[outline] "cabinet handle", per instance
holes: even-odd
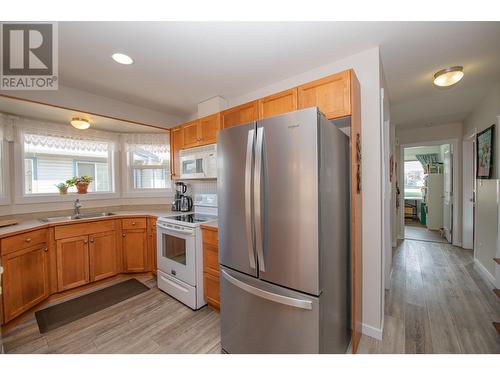
[[[31,238],[27,238],[26,237],[25,242],[29,243],[33,240]]]
[[[94,243],[94,238],[91,238],[90,241],[92,243]]]
[[[42,250],[45,252],[48,252],[48,247],[46,247]]]
[[[84,244],[88,244],[88,240],[84,240]]]
[[[135,226],[136,224],[136,222],[132,222],[132,225]]]
[[[123,232],[122,237],[125,237],[127,235],[124,233]]]

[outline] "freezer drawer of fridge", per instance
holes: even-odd
[[[229,353],[320,353],[320,303],[318,298],[292,291],[223,267],[221,274],[221,340],[223,350]]]

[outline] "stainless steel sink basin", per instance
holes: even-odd
[[[40,219],[41,222],[46,223],[61,221],[63,221],[76,220],[89,218],[104,217],[115,215],[114,213],[110,212],[90,212],[86,213],[82,213],[76,216],[75,215],[71,216],[64,216],[48,217]]]

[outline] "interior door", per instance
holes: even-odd
[[[257,276],[254,246],[252,195],[253,194],[252,179],[255,133],[255,122],[230,128],[219,131],[217,141],[218,187],[219,253],[219,262],[228,267],[253,276]]]
[[[453,207],[453,154],[452,145],[445,145],[443,162],[444,166],[444,171],[443,208],[443,224],[444,234],[447,241],[451,243],[452,241],[453,213],[452,215]]]
[[[319,296],[320,288],[319,282],[318,195],[318,112],[315,107],[263,120],[258,122],[255,153],[254,197],[255,221],[255,241],[258,258],[259,278],[289,288]]]
[[[474,200],[475,172],[474,151],[475,153],[474,145],[474,141],[469,139],[463,142],[463,224],[462,247],[466,249],[473,249],[474,237]]]

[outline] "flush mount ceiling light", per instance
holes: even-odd
[[[89,128],[90,127],[90,123],[89,120],[83,118],[75,117],[70,121],[70,124],[75,128],[80,130],[84,130]]]
[[[464,75],[462,66],[456,66],[444,69],[443,69],[434,74],[434,85],[441,87],[448,87],[453,85],[457,83],[462,79]]]
[[[114,61],[120,64],[128,65],[133,64],[134,60],[130,57],[129,56],[122,53],[115,53],[110,57],[112,57]]]

